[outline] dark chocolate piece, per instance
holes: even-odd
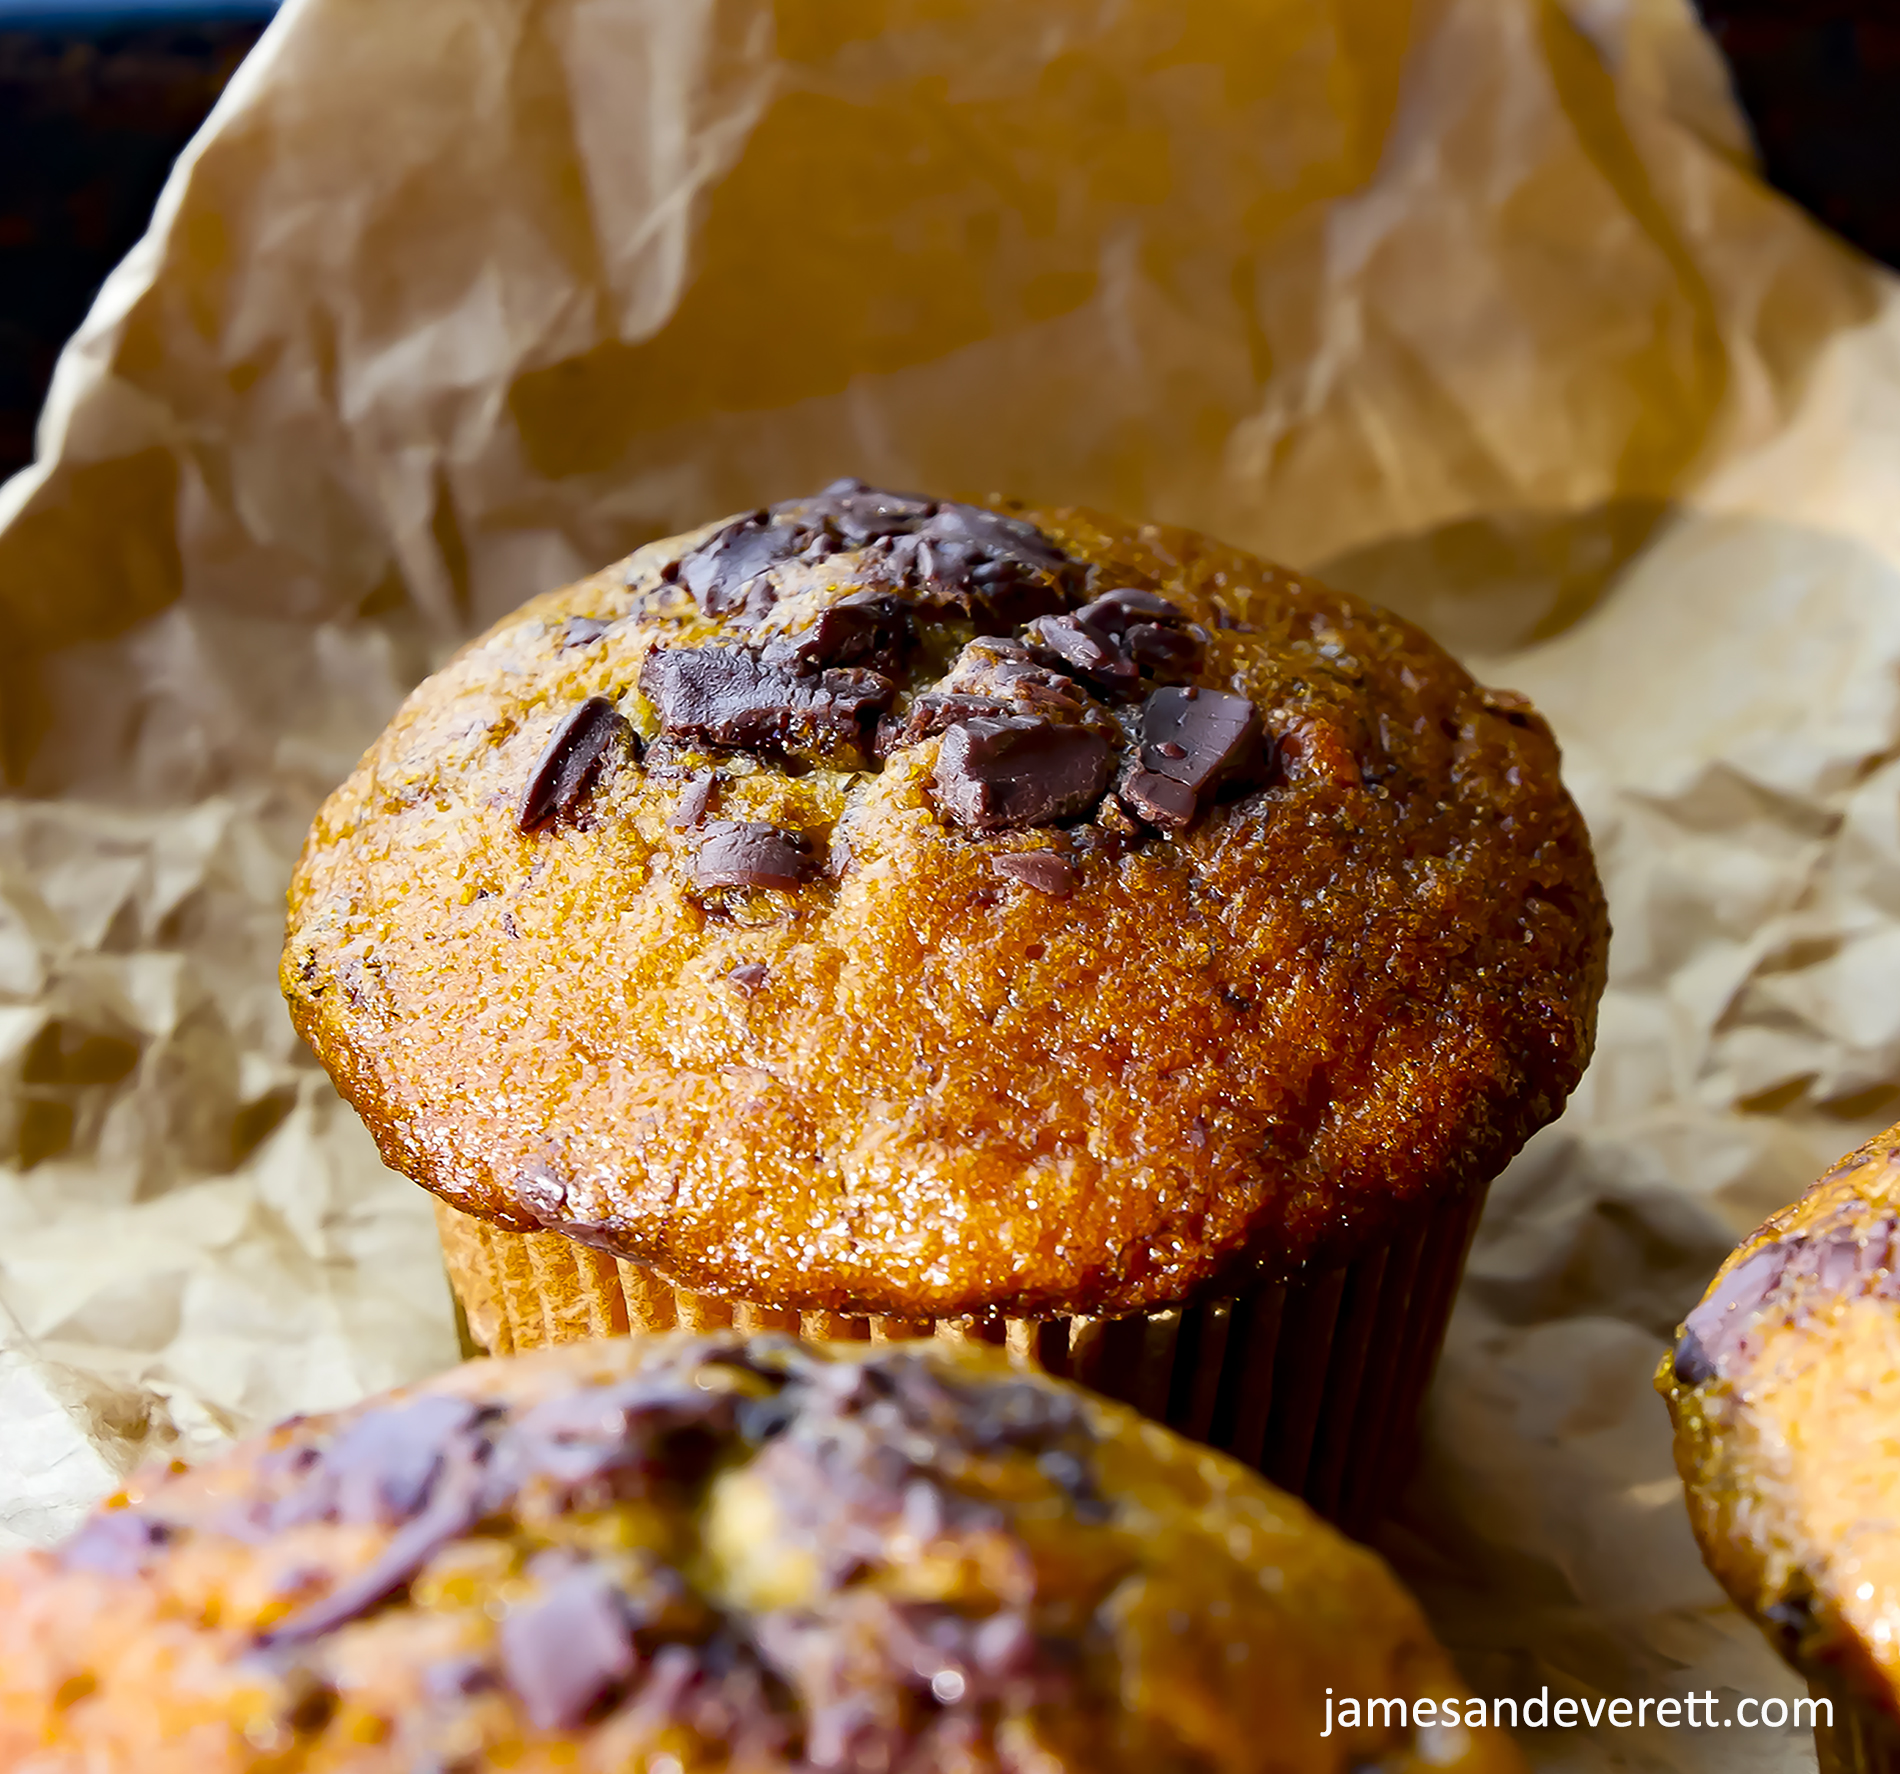
[[[943,694],[1005,700],[1015,705],[1011,712],[1067,720],[1079,717],[1089,704],[1088,694],[1073,678],[1042,663],[1020,642],[1004,637],[980,636],[965,645],[939,689]]]
[[[811,751],[822,757],[854,755],[862,744],[866,718],[890,707],[897,687],[883,675],[851,666],[811,672],[766,658],[748,647],[711,646],[702,648],[657,648],[647,656],[640,675],[640,688],[656,706],[666,735],[732,748]]]
[[[730,970],[726,976],[727,980],[737,988],[749,995],[762,987],[769,977],[769,967],[759,963],[743,963]]]
[[[1118,639],[1132,627],[1145,624],[1186,624],[1189,618],[1179,605],[1156,593],[1136,588],[1114,588],[1076,610],[1075,615],[1089,625]]]
[[[334,1520],[390,1526],[414,1518],[425,1506],[442,1467],[442,1448],[479,1419],[482,1408],[466,1399],[427,1394],[406,1405],[361,1416],[323,1453],[322,1468],[335,1488],[328,1514]]]
[[[1140,669],[1112,635],[1087,625],[1077,613],[1038,618],[1025,631],[1025,642],[1038,653],[1053,655],[1072,670],[1111,691],[1127,691],[1138,686]]]
[[[737,1425],[732,1395],[696,1387],[688,1374],[661,1372],[554,1397],[535,1405],[514,1424],[496,1458],[496,1468],[515,1486],[534,1474],[553,1482],[570,1502],[605,1485],[611,1491],[652,1481],[671,1465],[674,1477],[690,1485],[719,1437],[730,1435]]]
[[[1253,767],[1259,752],[1259,722],[1251,700],[1231,693],[1187,687],[1158,689],[1147,698],[1141,713],[1137,754],[1117,791],[1123,806],[1150,824],[1170,829],[1183,829],[1222,782]]]
[[[1790,1279],[1806,1282],[1824,1294],[1861,1293],[1873,1282],[1877,1291],[1886,1292],[1896,1261],[1894,1216],[1886,1213],[1862,1225],[1843,1224],[1824,1236],[1812,1236],[1791,1265]]]
[[[1110,773],[1110,753],[1105,739],[1091,731],[1030,717],[977,718],[951,727],[942,737],[933,774],[939,806],[955,823],[980,832],[1043,825],[1084,812],[1100,798]]]
[[[429,1395],[409,1403],[369,1412],[348,1423],[333,1441],[321,1447],[295,1446],[267,1459],[266,1471],[289,1470],[300,1481],[266,1509],[261,1524],[267,1532],[279,1532],[304,1522],[321,1520],[390,1526],[416,1516],[424,1507],[441,1470],[443,1446],[479,1423],[483,1408],[465,1400]]]
[[[1011,713],[1010,703],[990,698],[953,694],[925,693],[915,697],[901,717],[888,717],[880,723],[875,744],[876,755],[882,757],[936,735],[961,722],[981,717],[999,717]]]
[[[792,888],[812,878],[818,867],[804,835],[760,822],[717,821],[707,825],[694,862],[695,879],[701,887],[741,887]]]
[[[856,478],[843,478],[830,483],[811,499],[787,502],[777,509],[808,521],[829,522],[848,546],[857,547],[881,538],[909,533],[939,512],[939,502],[924,497],[874,488]]]
[[[1056,897],[1066,897],[1075,890],[1080,878],[1077,870],[1068,859],[1050,849],[1024,852],[1004,852],[991,856],[991,867],[995,873],[1017,881],[1039,892]]]
[[[1078,619],[1096,630],[1115,636],[1128,656],[1151,678],[1167,679],[1191,676],[1199,667],[1208,638],[1204,630],[1190,620],[1180,606],[1157,594],[1130,587],[1108,592],[1076,612]]]
[[[440,1464],[423,1510],[399,1527],[370,1565],[342,1582],[326,1596],[296,1612],[259,1638],[264,1648],[312,1642],[365,1613],[404,1587],[439,1549],[462,1536],[510,1498],[513,1488],[497,1491],[484,1467],[490,1448],[486,1439],[466,1433],[453,1436],[442,1446]]]
[[[701,826],[715,801],[719,778],[712,770],[694,773],[676,800],[670,822],[675,830],[688,830]]]
[[[424,1691],[438,1704],[451,1705],[495,1687],[497,1679],[494,1671],[479,1657],[467,1654],[447,1658],[427,1666],[423,1678]]]
[[[1730,1357],[1746,1353],[1746,1338],[1755,1314],[1775,1291],[1802,1241],[1791,1240],[1771,1244],[1751,1254],[1727,1276],[1718,1288],[1689,1313],[1678,1343],[1674,1366],[1675,1377],[1684,1384],[1699,1385],[1723,1372]]]
[[[1159,595],[1135,589],[1120,589],[1105,594],[1069,614],[1045,618],[1029,625],[1024,637],[1029,646],[1045,657],[1052,657],[1111,693],[1132,694],[1143,675],[1166,678],[1190,675],[1198,667],[1207,636],[1175,604]]]
[[[724,616],[742,612],[757,618],[776,599],[769,583],[759,583],[772,568],[800,554],[810,539],[810,531],[774,522],[769,512],[759,511],[726,526],[678,562],[678,577],[708,616]]]
[[[638,1660],[632,1632],[622,1600],[602,1570],[581,1564],[554,1577],[539,1600],[510,1608],[500,1627],[499,1642],[505,1678],[537,1729],[555,1731],[572,1729],[636,1672]]]
[[[1064,609],[1081,571],[1053,541],[1028,522],[973,506],[881,491],[853,479],[833,483],[813,499],[775,508],[798,522],[824,524],[836,529],[845,544],[868,551],[867,569],[914,592],[922,606],[984,617],[1010,627],[1034,616]]]
[[[561,819],[571,818],[597,777],[613,745],[623,737],[634,742],[631,726],[606,698],[593,696],[567,716],[554,732],[531,773],[517,810],[517,825],[523,832],[534,833]]]
[[[599,640],[607,631],[610,625],[605,621],[587,616],[575,616],[567,619],[563,630],[561,648],[565,649],[590,645]]]
[[[900,599],[884,592],[854,592],[824,609],[810,626],[794,633],[775,637],[763,649],[766,660],[812,670],[852,665],[890,676],[899,670],[915,639],[909,611]]]
[[[137,1578],[150,1568],[159,1552],[174,1536],[170,1524],[130,1508],[93,1514],[59,1550],[60,1562],[67,1567],[125,1579]]]
[[[1132,625],[1122,637],[1122,645],[1145,676],[1162,679],[1191,676],[1200,665],[1204,645],[1195,629],[1149,623]]]
[[[986,615],[1009,625],[1065,608],[1081,571],[1047,536],[1026,522],[976,507],[876,489],[847,478],[833,483],[811,498],[787,501],[728,524],[666,570],[684,584],[707,614],[757,620],[777,601],[772,570],[794,559],[819,560],[841,548],[862,549],[875,561],[878,574],[915,593],[921,605]]]

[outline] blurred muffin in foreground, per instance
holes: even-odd
[[[1398,1465],[1485,1185],[1571,1090],[1589,1054],[1607,927],[1584,826],[1560,784],[1556,743],[1523,698],[1485,690],[1416,628],[1198,535],[1071,511],[996,510],[842,484],[660,544],[508,618],[419,688],[316,821],[293,884],[282,978],[295,1021],[396,1166],[441,1196],[450,1269],[477,1340],[492,1351],[608,1331],[731,1323],[833,1336],[955,1334],[1001,1342],[1236,1451],[1333,1510]]]
[[[1656,1380],[1676,1427],[1676,1456],[1697,1538],[1710,1569],[1833,1711],[1815,1722],[1822,1770],[1900,1774],[1900,1126],[1859,1148],[1737,1248],[1686,1321]]]
[[[1506,1739],[1462,1726],[1324,1731],[1327,1692],[1450,1700],[1459,1686],[1417,1612],[1380,1563],[1237,1465],[1092,1397],[978,1351],[838,1346],[730,1336],[607,1340],[466,1366],[437,1381],[330,1417],[292,1422],[204,1467],[140,1479],[57,1550],[0,1563],[0,1767],[64,1774],[222,1774],[228,1770],[731,1770],[876,1774],[1158,1774],[1519,1768]]]

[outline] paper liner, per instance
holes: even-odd
[[[1394,1242],[1348,1266],[1205,1305],[1120,1318],[908,1320],[774,1309],[721,1300],[676,1288],[649,1269],[590,1249],[558,1233],[515,1234],[437,1203],[446,1265],[473,1343],[493,1354],[633,1330],[708,1329],[776,1330],[815,1339],[893,1341],[935,1338],[1003,1345],[1018,1359],[1118,1399],[1194,1438],[1229,1451],[1351,1532],[1365,1532],[1393,1499],[1413,1456],[1420,1405],[1438,1353],[1484,1195],[1480,1189],[1435,1206]]]
[[[1900,1774],[1900,1733],[1885,1715],[1818,1682],[1810,1682],[1810,1692],[1816,1700],[1831,1700],[1834,1722],[1830,1725],[1817,1722],[1814,1729],[1818,1774]]]

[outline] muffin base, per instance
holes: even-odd
[[[1350,1533],[1364,1534],[1392,1504],[1414,1457],[1420,1407],[1438,1354],[1485,1193],[1481,1188],[1436,1205],[1396,1240],[1350,1265],[1201,1305],[1121,1318],[915,1320],[782,1310],[722,1300],[676,1288],[649,1269],[578,1244],[559,1233],[516,1234],[436,1203],[446,1267],[473,1345],[492,1354],[637,1331],[738,1328],[822,1339],[892,1341],[938,1338],[1006,1346],[1017,1359],[1122,1401],[1188,1436],[1235,1455]]]
[[[1815,1699],[1832,1701],[1833,1724],[1816,1723],[1814,1730],[1818,1774],[1900,1774],[1900,1735],[1886,1717],[1819,1682],[1810,1681],[1810,1692]]]

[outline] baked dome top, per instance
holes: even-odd
[[[1265,1745],[1282,1774],[1519,1770],[1507,1739],[1455,1721],[1327,1726],[1327,1694],[1456,1703],[1460,1685],[1415,1608],[1380,1563],[1243,1468],[1072,1387],[1016,1372],[998,1357],[928,1345],[817,1345],[733,1336],[599,1341],[482,1363],[336,1415],[294,1421],[196,1470],[146,1473],[57,1550],[0,1563],[0,1766],[64,1774],[234,1774],[289,1769],[378,1774],[429,1768],[773,1774],[930,1774],[1037,1769],[1053,1774],[1256,1774]]]
[[[521,1230],[553,1228],[656,1267],[681,1286],[767,1305],[920,1318],[1135,1311],[1350,1257],[1426,1199],[1487,1180],[1562,1103],[1588,1058],[1607,921],[1582,820],[1560,785],[1555,741],[1522,697],[1483,689],[1417,628],[1195,534],[1069,510],[991,510],[839,484],[819,494],[655,545],[504,620],[419,688],[316,821],[293,882],[282,979],[297,1025],[376,1135],[386,1160],[464,1210]]]
[[[1676,1456],[1698,1540],[1710,1569],[1790,1661],[1837,1692],[1867,1700],[1900,1726],[1900,1440],[1900,1126],[1858,1149],[1736,1248],[1686,1322],[1656,1378],[1676,1426]]]

